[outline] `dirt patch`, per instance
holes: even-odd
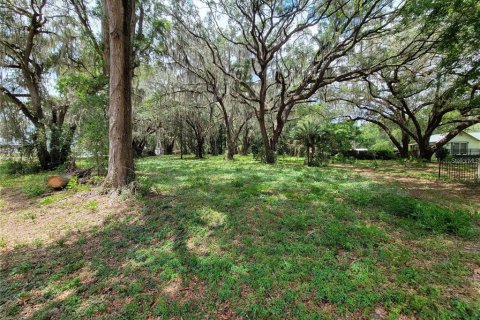
[[[121,200],[118,196],[108,195],[101,195],[96,192],[84,192],[70,193],[63,191],[65,196],[61,193],[56,193],[49,204],[42,204],[42,198],[29,198],[19,194],[17,190],[8,190],[4,189],[2,197],[3,205],[0,209],[0,233],[2,240],[6,244],[8,249],[18,245],[27,245],[34,244],[41,245],[53,242],[75,233],[84,231],[96,226],[102,225],[107,218],[117,214],[121,214],[129,210],[127,202]]]
[[[18,211],[23,210],[30,207],[34,201],[25,195],[22,190],[9,188],[0,188],[0,197],[1,201],[0,212]]]
[[[476,286],[480,291],[480,268],[478,268],[474,270],[474,272],[473,279]]]

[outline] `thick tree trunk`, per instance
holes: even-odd
[[[51,169],[51,159],[50,154],[48,151],[46,134],[44,129],[38,129],[37,127],[37,130],[34,135],[33,138],[37,154],[38,159],[42,170],[47,170]]]
[[[42,170],[52,170],[63,164],[67,161],[71,151],[71,146],[76,127],[74,126],[70,127],[68,131],[66,132],[58,128],[50,128],[51,134],[49,143],[50,145],[50,151],[47,145],[47,134],[44,126],[37,125],[36,132],[34,135],[33,139],[37,154],[38,159]]]
[[[430,136],[426,137],[418,143],[418,157],[423,160],[430,162],[434,152],[430,147],[429,142]]]
[[[141,138],[143,139],[133,139],[132,144],[134,155],[135,158],[139,158],[142,156],[144,148],[145,148],[146,144],[146,138]]]
[[[173,139],[172,138],[171,142],[167,141],[164,142],[165,147],[164,152],[165,155],[172,155],[173,153],[174,146],[175,140]]]
[[[230,161],[234,160],[235,148],[234,146],[233,146],[229,143],[227,146],[226,160]]]
[[[108,172],[106,180],[107,184],[113,188],[121,188],[134,180],[134,168],[132,144],[132,118],[131,87],[132,63],[131,58],[132,54],[132,22],[134,10],[134,0],[106,0],[106,11],[109,25],[110,73],[109,100],[109,155]]]
[[[430,162],[434,152],[429,148],[420,148],[419,151],[419,158],[428,162]]]
[[[200,136],[197,136],[196,156],[197,158],[202,159],[203,157],[204,142],[204,138]]]
[[[409,150],[410,136],[406,133],[402,132],[402,137],[401,148],[398,149],[400,156],[400,157],[404,159],[409,158]]]
[[[403,147],[399,150],[399,154],[400,158],[404,159],[408,159],[409,157],[408,145],[405,149],[405,147]]]

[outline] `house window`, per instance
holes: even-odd
[[[468,154],[468,142],[452,142],[451,145],[451,154],[454,155],[464,155]]]

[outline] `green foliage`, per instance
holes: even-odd
[[[265,163],[265,149],[262,140],[259,138],[257,138],[253,140],[251,144],[251,151],[254,159],[263,163]],[[277,155],[276,151],[274,155],[275,157],[276,160]]]
[[[107,163],[108,147],[108,124],[106,112],[107,108],[107,94],[105,90],[108,81],[104,76],[92,77],[88,74],[77,73],[73,74],[68,74],[59,79],[58,86],[59,91],[63,94],[74,93],[76,100],[73,106],[73,110],[81,115],[77,132],[77,154],[81,156],[91,156],[98,175],[104,174]]]
[[[73,191],[77,191],[79,188],[79,181],[77,176],[70,176],[66,188]]]
[[[440,49],[448,56],[443,65],[449,68],[456,65],[447,65],[457,61],[463,56],[468,56],[477,52],[480,47],[480,41],[478,35],[480,32],[480,8],[477,0],[458,0],[452,1],[432,0],[408,1],[404,11],[407,20],[416,17],[427,33],[434,29],[440,36]]]
[[[38,173],[41,169],[38,163],[30,161],[17,161],[13,160],[11,161],[7,161],[5,164],[4,169],[6,174],[20,174],[24,175],[27,174]]]
[[[378,148],[378,149],[373,150],[375,154],[376,158],[381,159],[389,160],[396,159],[397,157],[397,156],[391,148],[382,149]]]
[[[345,155],[341,153],[338,153],[336,154],[330,158],[331,162],[334,163],[348,163],[352,164],[355,163],[356,159],[354,157],[346,156]]]
[[[51,204],[55,202],[55,198],[53,196],[49,196],[44,198],[43,198],[39,201],[40,205],[47,205]]]
[[[400,188],[392,188],[362,178],[348,170],[333,168],[305,168],[299,159],[281,156],[275,166],[261,164],[248,157],[239,156],[235,162],[226,163],[221,155],[202,161],[179,161],[176,155],[140,159],[137,163],[138,183],[143,192],[128,200],[131,210],[76,238],[64,237],[52,244],[38,243],[38,247],[11,249],[11,263],[0,270],[0,304],[12,307],[0,310],[1,317],[10,309],[12,314],[22,314],[26,308],[37,307],[34,317],[56,316],[68,319],[99,318],[215,318],[222,309],[232,317],[269,318],[281,319],[286,314],[293,319],[342,318],[373,318],[377,308],[383,309],[387,318],[410,317],[448,319],[475,319],[478,315],[478,302],[472,293],[471,268],[479,258],[458,248],[477,242],[478,232],[473,232],[477,218],[460,210],[450,210],[433,202],[416,199],[403,193]],[[96,211],[102,201],[112,201],[108,195],[81,205]],[[453,299],[444,293],[460,289],[464,290]],[[456,235],[472,237],[471,241]],[[320,310],[317,306],[329,306]]]
[[[365,123],[358,127],[359,133],[356,139],[357,144],[361,147],[371,150],[387,150],[385,149],[393,150],[393,146],[388,137],[379,127],[371,123]]]
[[[340,122],[338,123],[330,123],[324,126],[322,130],[321,138],[318,142],[318,148],[321,152],[326,153],[332,155],[348,150],[352,149],[352,144],[357,138],[359,131],[355,124],[351,122]]]
[[[307,119],[307,120],[299,122],[293,130],[292,135],[293,139],[302,141],[305,147],[309,147],[317,144],[317,142],[321,135],[321,128],[320,124],[314,121]]]
[[[84,205],[84,209],[85,208],[91,211],[96,211],[98,207],[98,202],[94,200],[93,201],[89,201]]]
[[[417,227],[439,233],[450,233],[465,237],[469,237],[473,235],[475,231],[475,223],[479,220],[480,216],[460,209],[453,210],[405,196],[390,190],[386,191],[378,191],[374,193],[367,193],[362,190],[357,190],[349,192],[349,201],[354,204],[363,207],[372,208],[396,216],[411,219]]]
[[[35,183],[28,185],[24,186],[22,190],[28,197],[37,197],[43,195],[47,190],[46,185],[43,181],[43,183]]]
[[[450,152],[449,151],[447,148],[443,147],[441,148],[435,152],[435,157],[439,160],[443,161],[444,160],[448,157]]]

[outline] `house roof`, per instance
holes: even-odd
[[[433,134],[430,138],[429,142],[431,143],[435,143],[441,140],[446,134],[447,133],[442,133],[444,134]],[[461,132],[469,135],[475,139],[479,141],[480,141],[480,132],[473,132],[463,131]],[[409,145],[416,145],[416,143],[412,143]]]
[[[466,131],[465,133],[469,134],[471,136],[476,139],[480,141],[480,132],[470,132]]]
[[[435,143],[442,139],[446,134],[435,134],[430,137],[430,143]],[[473,132],[463,131],[463,133],[467,134],[474,138],[475,139],[480,141],[480,132]]]
[[[446,134],[435,134],[431,136],[429,142],[431,143],[435,143],[441,140]]]

